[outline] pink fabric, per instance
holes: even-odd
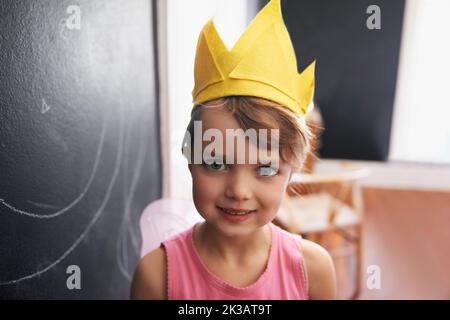
[[[257,300],[299,300],[308,299],[308,286],[305,275],[306,271],[303,267],[301,248],[299,244],[300,236],[289,233],[270,222],[272,240],[268,263],[265,270],[256,282],[244,288],[238,288],[230,285],[209,271],[201,260],[193,241],[193,234],[194,226],[162,242],[163,247],[166,253],[167,263],[167,287],[169,300],[213,300],[220,299],[227,300],[234,299]]]

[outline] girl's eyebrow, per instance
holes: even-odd
[[[217,159],[226,160],[226,154],[224,155],[220,154],[216,154],[211,156],[212,159]],[[265,166],[270,166],[271,164],[271,162],[262,164],[259,160],[255,163],[248,163],[248,165]],[[239,165],[239,163],[234,163],[234,160],[231,164],[235,165]]]
[[[215,152],[215,154],[214,155],[210,154],[208,155],[208,159],[218,159],[225,160],[227,159],[227,155],[223,153]],[[272,162],[266,163],[265,164],[261,163],[259,159],[258,160],[256,163],[251,163],[251,165],[260,165],[269,166],[273,163]],[[235,164],[238,165],[238,163],[234,163],[235,158],[234,160],[233,158],[233,163],[231,164]],[[204,150],[205,149],[202,149],[202,153]],[[249,162],[248,164],[250,164]]]

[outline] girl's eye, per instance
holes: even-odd
[[[221,171],[223,170],[225,166],[221,160],[215,159],[211,159],[213,160],[205,160],[205,163],[206,167],[214,171]]]
[[[260,175],[263,176],[268,177],[276,175],[278,171],[274,168],[269,166],[263,166],[258,168],[259,172]]]

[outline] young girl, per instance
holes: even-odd
[[[190,162],[188,166],[193,180],[193,201],[198,212],[205,220],[162,242],[161,246],[145,256],[137,266],[131,289],[131,298],[136,299],[334,299],[336,292],[334,267],[331,258],[322,247],[279,228],[271,222],[276,216],[293,172],[301,167],[309,150],[311,135],[304,119],[312,100],[314,64],[298,75],[295,54],[282,19],[279,0],[272,0],[255,18],[230,52],[226,49],[211,22],[202,30],[197,48],[195,71],[194,105],[188,129],[190,139],[189,146],[200,146],[201,163]],[[246,141],[244,154],[235,151],[235,137],[228,140],[227,131],[277,129],[280,135],[269,143],[270,151],[276,150],[276,164],[250,160],[250,154],[261,149],[261,141]],[[203,140],[196,145],[195,121],[201,121],[201,134],[213,129],[227,139],[207,157],[208,144]],[[196,151],[188,148],[182,151],[190,160]],[[236,157],[244,155],[244,163],[236,161]]]

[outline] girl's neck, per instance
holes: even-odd
[[[209,256],[211,256],[228,261],[239,261],[243,262],[245,258],[261,250],[267,252],[270,248],[271,240],[271,232],[269,224],[257,229],[252,233],[244,236],[227,236],[217,230],[212,226],[204,222],[197,226],[194,236],[199,241],[196,241],[199,250],[205,252]]]

